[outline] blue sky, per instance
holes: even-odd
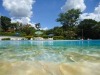
[[[59,13],[61,13],[61,8],[60,10],[61,6],[65,3],[65,0],[45,0],[45,2],[42,0],[37,0],[35,4],[34,5],[33,11],[34,9],[33,15],[34,13],[33,17],[33,21],[36,22],[40,22],[43,27],[48,27],[49,28],[60,25],[60,24],[56,22],[56,18],[57,18]]]
[[[60,26],[60,23],[56,22],[56,20],[58,17],[59,13],[64,12],[60,9],[64,6],[64,10],[65,12],[67,8],[68,9],[67,5],[68,6],[67,0],[35,0],[35,1],[32,5],[32,9],[29,11],[31,11],[34,13],[30,16],[32,17],[27,16],[25,17],[29,17],[31,21],[29,22],[34,23],[40,23],[42,28],[46,28],[45,27],[49,28],[53,28],[55,26]],[[82,6],[84,7],[81,7],[81,4],[80,7],[81,8],[84,8],[83,14],[84,13],[89,15],[90,16],[85,15],[84,17],[82,14],[82,18],[86,17],[84,18],[89,17],[90,19],[91,15],[90,13],[93,13],[94,15],[94,11],[96,7],[100,7],[98,6],[100,2],[100,0],[80,0],[83,1],[85,2],[82,4],[86,4],[85,5],[86,7],[85,9],[84,5]],[[14,16],[15,18],[16,16],[10,14],[11,10],[9,12],[9,10],[6,5],[7,5],[7,2],[4,6],[3,4],[3,0],[0,0],[0,14],[6,16],[10,17],[10,18]],[[76,4],[77,7],[77,3],[79,0],[70,0],[71,1],[73,1],[74,3],[75,4]],[[17,5],[20,6],[22,5]],[[10,0],[12,1],[14,0]],[[72,8],[74,8],[73,6]],[[75,1],[77,1],[75,2],[74,1]]]
[[[87,13],[92,12],[93,12],[96,6],[97,8],[98,4],[99,6],[100,0],[85,0],[85,3],[87,7],[85,11],[85,12],[89,12]]]

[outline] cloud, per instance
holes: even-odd
[[[95,19],[95,16],[97,16],[93,13],[84,13],[80,15],[80,18],[81,20],[86,19]]]
[[[81,20],[86,19],[92,19],[98,21],[100,21],[100,3],[96,8],[95,6],[94,12],[90,13],[84,13],[80,15],[80,18]]]
[[[83,12],[86,8],[86,4],[85,6],[84,0],[66,0],[65,5],[62,6],[61,9],[64,13],[65,12],[71,9],[79,9]],[[100,21],[100,2],[99,4],[96,8],[95,6],[94,12],[88,13],[84,13],[80,15],[80,20],[87,19],[94,19],[92,20]]]
[[[3,0],[3,6],[6,10],[10,12],[11,17],[13,17],[13,21],[15,18],[15,22],[17,20],[25,23],[29,23],[30,21],[30,19],[33,13],[32,10],[32,6],[35,2],[35,0]]]
[[[11,22],[13,23],[14,22],[20,22],[24,24],[28,24],[27,23],[29,24],[30,22],[30,18],[28,17],[23,17],[19,19],[11,18]]]
[[[30,17],[31,16],[33,12],[32,11],[32,6],[35,1],[33,0],[12,0],[14,1],[10,0],[3,0],[3,5],[7,11],[8,10],[10,12],[11,16],[16,17]]]
[[[64,13],[65,12],[71,9],[81,9],[79,10],[84,11],[86,8],[86,4],[85,6],[84,0],[67,0],[65,4],[65,5],[62,6],[61,9]]]
[[[45,28],[41,28],[40,30],[48,30],[48,27],[43,27]]]
[[[34,22],[30,23],[29,24],[36,29],[35,24],[37,23],[32,23]]]

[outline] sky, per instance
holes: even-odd
[[[93,19],[97,21],[100,21],[100,0],[0,0],[0,15],[6,16],[12,19],[12,22],[16,22],[18,21],[23,23],[24,24],[29,23],[30,25],[31,23],[33,27],[35,25],[33,24],[39,23],[41,24],[41,28],[45,30],[48,29],[52,28],[56,26],[60,26],[62,25],[58,22],[56,22],[56,18],[57,19],[59,14],[62,13],[64,13],[71,9],[80,9],[82,13],[80,16],[80,19]]]

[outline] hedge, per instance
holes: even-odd
[[[64,37],[62,36],[54,36],[53,39],[56,40],[64,40]]]
[[[10,40],[10,38],[3,38],[0,40]]]

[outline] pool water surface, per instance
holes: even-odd
[[[100,75],[100,40],[58,40],[56,41],[0,41],[0,75]],[[15,73],[13,72],[16,71]]]

